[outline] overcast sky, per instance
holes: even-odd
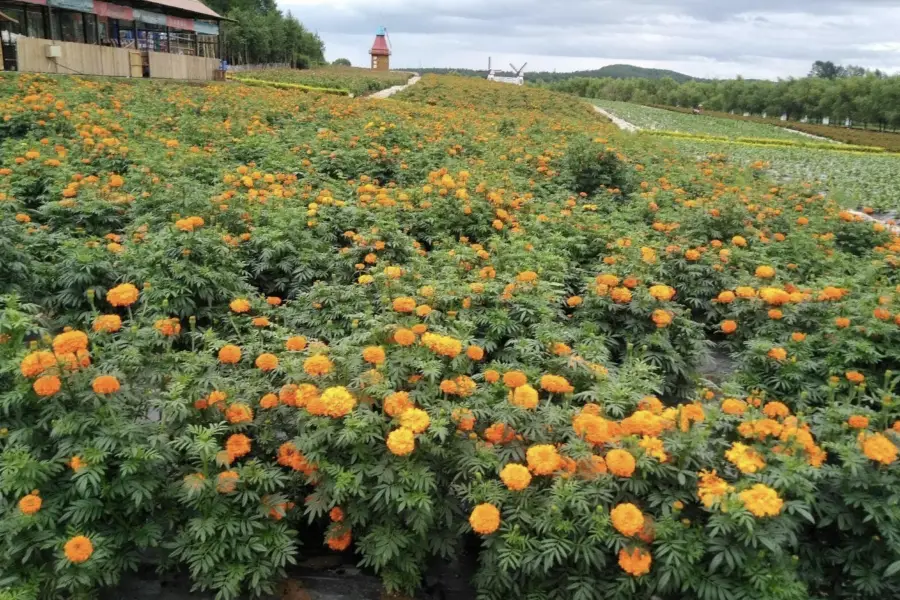
[[[746,77],[771,78],[806,75],[812,62],[819,59],[900,72],[900,0],[392,0],[277,0],[281,10],[290,10],[302,23],[325,39],[327,59],[347,58],[358,66],[368,66],[368,53],[379,25],[387,27],[394,52],[391,61],[393,67],[453,67],[486,68],[489,55],[497,66],[528,61],[528,70],[580,71],[617,63],[672,69],[700,77]]]

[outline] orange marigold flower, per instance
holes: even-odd
[[[249,453],[251,449],[251,441],[249,437],[243,434],[238,433],[230,436],[226,441],[225,448],[231,460],[241,457]]]
[[[716,297],[716,302],[724,304],[729,304],[733,302],[736,297],[734,293],[730,291],[723,291]]]
[[[77,473],[79,471],[83,468],[87,466],[87,463],[77,456],[73,456],[68,463],[70,467],[73,471]]]
[[[383,347],[379,346],[370,346],[363,349],[362,355],[365,361],[371,364],[378,365],[384,363],[386,359],[386,355]]]
[[[122,321],[120,316],[115,314],[111,314],[107,315],[99,315],[94,321],[92,327],[93,331],[100,333],[114,333],[119,331],[122,326]]]
[[[102,395],[111,394],[119,391],[120,387],[120,382],[116,377],[108,375],[102,375],[94,379],[92,383],[92,387],[95,393]]]
[[[271,323],[267,317],[255,317],[251,322],[253,326],[261,328],[268,327]]]
[[[413,345],[416,340],[416,334],[409,329],[401,328],[394,332],[393,339],[398,345],[406,347]]]
[[[225,471],[218,474],[216,480],[216,490],[220,493],[231,493],[235,491],[237,482],[239,481],[239,474],[234,471]]]
[[[260,409],[271,409],[277,407],[279,403],[279,399],[277,395],[273,393],[268,393],[263,396],[260,400]]]
[[[781,512],[784,503],[775,490],[763,484],[755,484],[749,489],[744,491],[739,494],[740,499],[748,510],[755,516],[760,518],[770,516],[776,516]]]
[[[83,563],[87,561],[93,553],[93,545],[88,537],[80,535],[72,538],[67,541],[64,547],[64,553],[67,559],[71,562],[77,564]]]
[[[226,418],[230,423],[237,424],[253,421],[253,411],[249,406],[243,403],[234,403],[228,407],[225,413]]]
[[[489,535],[495,532],[499,528],[500,522],[500,513],[497,507],[488,503],[484,503],[476,506],[470,515],[469,522],[474,531],[482,535]]]
[[[414,299],[410,297],[398,297],[393,300],[392,307],[394,311],[404,313],[412,313],[416,307],[416,303]]]
[[[339,522],[343,521],[345,516],[343,510],[339,507],[333,507],[329,513],[329,517],[332,522]]]
[[[866,416],[860,415],[851,415],[848,420],[848,424],[851,428],[856,429],[866,429],[869,424],[869,420]]]
[[[571,355],[572,351],[571,347],[566,344],[562,342],[554,342],[551,347],[551,352],[558,356],[566,356]]]
[[[806,339],[807,335],[805,333],[799,332],[794,332],[791,337],[792,341],[798,343],[802,342]]]
[[[613,508],[610,514],[612,523],[615,529],[624,536],[630,537],[640,532],[644,525],[644,516],[638,507],[630,503],[622,503]]]
[[[509,443],[515,439],[515,432],[509,427],[501,423],[495,423],[484,430],[484,438],[489,442],[496,444]]]
[[[285,346],[288,351],[297,352],[303,351],[307,346],[307,338],[303,336],[293,336],[286,341]]]
[[[58,376],[54,375],[44,375],[35,380],[33,387],[35,393],[42,397],[48,397],[53,395],[61,389],[61,382]]]
[[[388,448],[394,455],[401,456],[406,456],[412,453],[415,448],[415,439],[414,434],[409,430],[402,427],[391,432],[388,436],[386,443]]]
[[[504,373],[503,378],[503,382],[507,387],[516,388],[525,385],[527,382],[527,376],[521,371],[514,370]]]
[[[484,371],[484,376],[485,380],[489,383],[497,383],[500,379],[500,374],[498,371],[491,369]]]
[[[750,299],[756,297],[756,291],[754,288],[747,286],[740,286],[735,289],[735,293],[737,297],[744,299]]]
[[[649,572],[651,567],[652,559],[651,554],[639,548],[633,548],[630,552],[624,548],[619,550],[618,559],[618,563],[621,569],[633,577],[639,577]]]
[[[526,457],[529,470],[536,475],[550,475],[561,467],[561,458],[554,446],[547,444],[531,446],[526,453]]]
[[[755,473],[765,467],[766,463],[762,456],[753,449],[743,443],[737,442],[733,442],[731,449],[725,452],[725,457],[739,469],[742,473],[749,474]]]
[[[865,380],[865,376],[861,373],[857,371],[849,371],[844,374],[848,381],[855,384],[862,384]]]
[[[408,393],[404,391],[390,393],[385,399],[383,405],[385,413],[392,417],[397,417],[407,410],[413,407],[413,403],[409,397]]]
[[[763,413],[771,419],[788,417],[791,413],[789,407],[783,403],[778,401],[773,401],[767,403],[763,408]]]
[[[636,466],[636,462],[633,456],[627,450],[619,449],[614,449],[607,453],[605,458],[608,469],[613,474],[620,477],[630,477],[633,473]]]
[[[672,322],[674,316],[672,312],[665,310],[657,309],[652,312],[651,319],[655,324],[658,329],[667,328]]]
[[[130,306],[138,300],[139,292],[135,286],[129,283],[125,283],[117,286],[111,289],[107,292],[106,299],[112,306],[121,307],[125,307]]]
[[[38,494],[34,492],[30,494],[26,495],[19,500],[18,505],[19,510],[24,514],[29,516],[38,512],[42,505],[42,500]]]
[[[251,308],[249,301],[243,298],[239,298],[232,301],[229,305],[230,309],[234,312],[239,314],[249,312]]]
[[[714,503],[719,501],[725,496],[733,491],[733,487],[717,475],[715,470],[711,471],[700,471],[698,478],[698,496],[705,507],[710,508]]]
[[[849,327],[851,323],[850,319],[845,317],[839,317],[834,320],[836,326],[841,329]]]
[[[274,296],[270,296],[266,298],[266,300],[267,304],[271,306],[279,306],[282,304],[282,300],[280,297]]]
[[[721,407],[723,412],[730,415],[743,415],[747,409],[747,403],[740,400],[731,398],[727,398],[722,401]]]
[[[891,464],[896,461],[898,453],[898,447],[884,435],[880,433],[872,435],[865,435],[862,440],[862,448],[865,455],[868,458],[886,465]]]
[[[472,345],[467,348],[466,354],[469,358],[474,361],[481,361],[484,357],[484,350],[478,346]]]
[[[689,261],[698,261],[701,255],[699,251],[695,249],[687,249],[684,254],[685,258]]]
[[[784,361],[787,357],[787,353],[785,349],[780,347],[774,347],[768,351],[767,356],[772,359],[778,361]]]
[[[338,551],[344,551],[349,547],[352,541],[352,534],[350,528],[346,528],[340,531],[334,531],[329,533],[326,539],[326,544],[331,550]]]
[[[53,349],[56,354],[73,354],[80,350],[86,350],[89,342],[87,334],[77,331],[70,331],[57,335],[53,340]]]
[[[543,375],[540,381],[541,388],[552,393],[569,393],[574,391],[574,389],[564,377],[553,375]]]
[[[241,358],[241,349],[237,346],[229,344],[222,347],[218,353],[218,360],[224,364],[235,364],[239,362]]]
[[[533,271],[525,271],[520,273],[516,277],[517,281],[525,283],[532,283],[538,280],[538,274]]]
[[[513,491],[521,491],[528,487],[531,481],[532,477],[527,467],[519,464],[510,463],[504,466],[500,473],[500,477],[506,487]]]
[[[632,292],[628,288],[622,287],[617,287],[611,290],[610,296],[614,302],[621,304],[629,303],[632,299]]]
[[[573,296],[568,298],[566,302],[567,306],[574,308],[582,304],[584,299],[580,296]]]
[[[46,351],[37,351],[31,353],[25,357],[20,365],[20,370],[23,376],[30,378],[35,377],[57,366],[58,362],[56,357],[53,353]]]
[[[306,373],[311,376],[319,376],[327,374],[333,369],[333,363],[327,356],[320,354],[307,358],[304,362],[303,368]]]
[[[720,325],[721,330],[726,334],[732,334],[738,329],[738,325],[736,321],[732,320],[724,320]]]
[[[175,318],[158,319],[154,324],[154,328],[163,336],[170,337],[177,335],[181,332],[181,325],[179,319]]]
[[[254,364],[261,370],[265,372],[273,371],[277,368],[279,363],[278,358],[274,355],[269,353],[265,353],[258,356]]]

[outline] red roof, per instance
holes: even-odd
[[[145,2],[189,12],[209,18],[216,19],[222,19],[223,17],[208,7],[198,0],[144,0]]]
[[[385,35],[377,35],[374,42],[373,46],[370,51],[370,55],[388,56],[391,54],[390,50],[387,44]]]

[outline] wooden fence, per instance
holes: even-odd
[[[19,36],[17,41],[18,71],[25,72],[95,75],[120,77],[141,76],[141,68],[136,69],[133,74],[130,65],[130,55],[137,52],[133,49],[126,49],[79,43],[57,41]],[[153,52],[148,52],[150,77],[156,78],[209,81],[214,79],[214,74],[220,65],[220,59]],[[55,59],[47,58],[45,48],[52,45],[61,47],[61,56]]]

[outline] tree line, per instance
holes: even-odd
[[[222,32],[225,37],[225,59],[232,64],[287,63],[296,68],[306,68],[324,63],[324,43],[317,34],[306,29],[290,12],[281,13],[274,0],[206,0],[209,7],[233,21],[222,21]]]
[[[870,71],[857,67],[846,67],[818,61],[807,77],[773,81],[738,79],[729,80],[677,82],[670,78],[648,79],[576,78],[542,85],[555,90],[592,98],[669,106],[698,107],[718,111],[774,116],[786,115],[789,120],[807,119],[811,122],[821,122],[827,118],[833,124],[843,124],[849,119],[853,124],[895,130],[900,129],[900,76],[889,76],[879,71]]]

